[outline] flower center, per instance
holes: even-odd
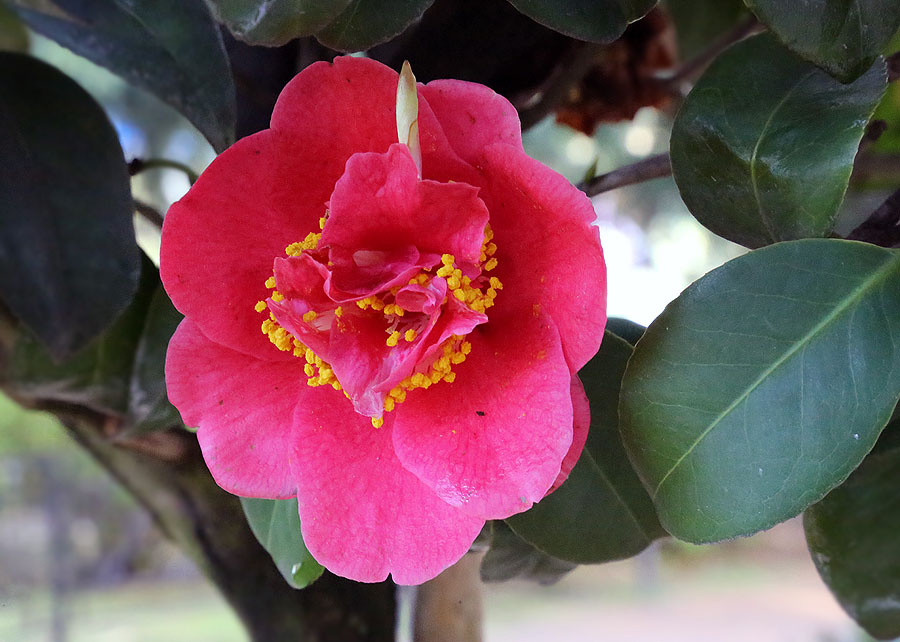
[[[402,357],[394,353],[413,349],[416,342],[424,340],[435,324],[435,319],[447,310],[450,296],[470,310],[483,315],[494,303],[502,284],[498,278],[485,274],[497,268],[496,246],[491,228],[488,224],[485,228],[479,263],[480,271],[474,278],[464,275],[452,254],[442,254],[439,264],[422,269],[403,286],[391,287],[377,294],[323,306],[316,310],[310,309],[302,314],[302,322],[319,331],[330,332],[348,312],[344,306],[354,304],[361,311],[377,316],[385,331],[384,345],[389,349],[384,360],[400,361]],[[420,388],[426,389],[442,381],[452,383],[456,376],[452,366],[463,363],[473,347],[463,335],[453,334],[435,345],[420,345],[422,359],[412,367],[412,371],[384,394],[383,411],[390,412],[405,400],[408,392]],[[343,388],[332,366],[278,321],[269,303],[280,304],[286,298],[276,287],[276,278],[273,274],[264,284],[271,292],[269,299],[258,301],[255,306],[257,313],[268,313],[260,329],[279,350],[290,352],[296,357],[305,359],[304,372],[311,387],[330,385],[338,391]],[[289,257],[296,257],[318,249],[321,233],[311,232],[304,240],[287,246],[284,252]],[[444,292],[443,299],[433,303],[438,314],[427,311],[416,296],[435,291]],[[376,261],[379,253],[357,252],[363,263],[371,256]],[[383,424],[382,416],[372,417],[372,424],[377,428]],[[319,220],[320,229],[324,229],[326,217]]]

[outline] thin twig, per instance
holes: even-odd
[[[559,62],[551,75],[544,84],[533,96],[538,96],[533,104],[527,104],[518,110],[523,131],[529,129],[555,110],[567,97],[572,89],[590,70],[595,63],[597,54],[603,49],[603,45],[585,42],[574,42],[566,54]]]
[[[737,25],[731,30],[718,37],[706,48],[693,57],[686,61],[669,76],[661,76],[658,81],[673,93],[682,93],[683,85],[695,80],[726,48],[766,28],[753,15]]]
[[[188,166],[182,163],[168,159],[137,159],[137,158],[128,163],[129,174],[133,176],[149,169],[174,169],[183,172],[187,177],[192,186],[198,178],[198,174]]]
[[[657,178],[668,176],[672,174],[670,157],[668,153],[662,153],[641,160],[633,164],[622,167],[610,172],[596,177],[578,186],[589,196],[594,196],[607,191]]]
[[[160,228],[162,227],[164,218],[156,209],[149,205],[138,200],[134,200],[134,207],[135,211],[152,224]]]

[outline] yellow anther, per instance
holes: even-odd
[[[484,271],[492,271],[497,267],[498,261],[496,258],[491,258],[484,264]]]
[[[279,302],[283,300],[284,300],[284,296],[279,292],[277,291],[273,291],[271,297],[274,302]]]
[[[467,341],[463,341],[460,348],[462,353],[465,355],[467,355],[471,353],[472,347],[471,343]]]
[[[343,316],[343,310],[341,306],[339,306],[335,308],[334,312],[335,316],[339,318]]]
[[[326,222],[326,216],[325,218],[324,216],[319,219],[319,227],[322,231],[323,230]]]
[[[488,256],[493,256],[497,250],[497,246],[495,243],[491,242],[485,246],[485,254]]]
[[[377,429],[382,427],[384,421],[383,418],[379,417],[380,418],[372,418],[371,422],[372,422],[373,427]]]
[[[308,363],[307,362],[304,366],[304,372],[308,377],[312,377],[315,373],[315,368],[312,364]]]
[[[392,347],[397,346],[401,333],[398,331],[393,331],[386,341],[387,346]]]
[[[497,290],[502,290],[503,288],[502,284],[498,278],[496,277],[491,277],[489,281],[491,287]]]
[[[454,382],[456,377],[456,373],[452,372],[450,372],[445,375],[444,376],[443,380],[448,383],[452,383]]]
[[[447,277],[447,283],[448,287],[452,290],[456,290],[460,288],[461,284],[459,279],[455,275]]]
[[[276,283],[275,278],[274,276],[270,276],[266,281],[264,285],[265,285],[266,288],[271,289],[276,287]]]
[[[309,323],[317,318],[317,314],[314,310],[310,310],[303,314],[302,318],[305,322]]]
[[[371,302],[371,297],[367,297],[367,298],[356,301],[357,306],[361,309],[364,310],[368,308],[370,306]]]
[[[466,296],[465,292],[459,289],[455,290],[453,290],[453,295],[459,300],[463,302],[467,301],[466,300]]]
[[[394,410],[395,406],[395,399],[389,396],[385,398],[384,404],[384,408],[385,412],[390,412]]]
[[[407,391],[399,386],[391,390],[390,396],[395,399],[397,403],[405,402]]]
[[[411,342],[416,338],[417,334],[416,330],[412,329],[408,329],[404,334],[404,340],[407,342]]]
[[[385,306],[384,302],[377,298],[378,297],[373,297],[373,302],[372,300],[371,306],[373,310],[379,311],[383,310],[384,306]]]
[[[254,308],[256,312],[261,312],[266,309],[267,305],[265,301],[258,301],[254,307]]]

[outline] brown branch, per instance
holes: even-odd
[[[900,188],[893,193],[861,224],[848,235],[847,239],[861,241],[888,248],[895,248],[900,247]]]
[[[706,48],[685,62],[669,76],[660,76],[659,81],[672,93],[683,94],[684,85],[691,82],[701,75],[712,62],[730,46],[766,28],[753,16],[751,16],[717,38]]]
[[[654,179],[671,175],[672,171],[669,153],[662,153],[641,160],[633,164],[622,167],[605,174],[596,177],[578,186],[583,191],[589,196],[593,196],[622,187]]]
[[[134,210],[146,220],[155,226],[161,228],[163,224],[164,218],[157,210],[148,204],[135,199],[133,202]]]
[[[523,131],[529,129],[555,110],[568,96],[571,91],[588,72],[595,63],[597,55],[602,51],[603,45],[588,42],[574,41],[569,50],[562,58],[553,72],[538,91],[534,92],[531,97],[532,102],[527,102],[519,108],[519,115]]]

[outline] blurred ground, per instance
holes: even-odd
[[[485,587],[485,641],[490,642],[566,641],[571,642],[860,642],[868,639],[839,608],[817,576],[805,552],[799,524],[794,521],[753,538],[723,545],[699,547],[670,543],[635,560],[593,567],[581,567],[554,586],[544,587],[522,581]],[[243,642],[247,639],[234,615],[213,588],[196,577],[187,579],[139,580],[100,590],[83,590],[69,595],[64,608],[68,642]],[[0,599],[0,642],[42,642],[50,639],[52,605],[46,591]],[[175,557],[168,563],[183,575],[185,562]]]

